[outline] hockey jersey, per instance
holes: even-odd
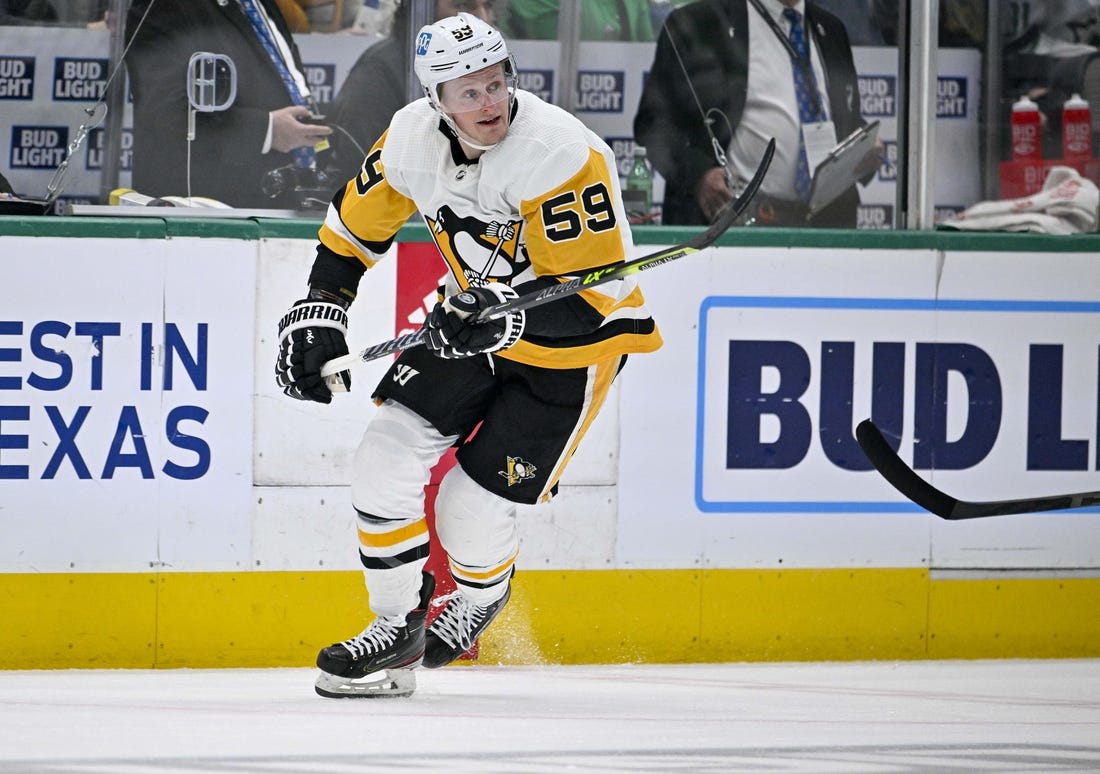
[[[568,113],[518,89],[506,138],[473,161],[467,160],[455,138],[425,97],[395,113],[388,129],[368,154],[358,175],[333,199],[320,232],[321,243],[334,253],[361,261],[368,268],[380,260],[403,223],[417,210],[423,218],[449,270],[444,292],[448,295],[489,282],[506,282],[521,294],[631,257],[633,242],[621,196],[614,155],[606,143]],[[662,341],[634,279],[626,277],[529,310],[525,336],[511,348],[493,355],[536,366],[563,368],[583,367],[611,356],[659,349]]]

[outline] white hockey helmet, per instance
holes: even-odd
[[[421,28],[416,41],[414,63],[414,71],[432,105],[441,110],[439,99],[439,86],[445,82],[473,73],[500,62],[505,62],[505,73],[509,80],[509,93],[514,92],[515,66],[500,32],[477,16],[465,12],[436,21]]]

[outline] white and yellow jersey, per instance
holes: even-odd
[[[614,155],[605,142],[571,115],[519,89],[506,138],[471,162],[425,98],[400,110],[366,158],[360,172],[333,201],[320,232],[322,245],[342,256],[359,258],[368,268],[379,260],[406,219],[419,210],[449,269],[446,294],[489,282],[505,282],[523,292],[631,258],[634,247],[621,195]],[[562,368],[582,367],[614,355],[654,351],[662,342],[633,277],[608,283],[528,310],[527,331],[520,343],[495,355],[538,366]]]

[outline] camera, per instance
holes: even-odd
[[[288,207],[304,210],[326,209],[338,185],[332,176],[321,170],[289,164],[269,171],[261,178],[261,188],[265,195]]]

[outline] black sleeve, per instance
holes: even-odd
[[[692,190],[702,175],[717,164],[693,89],[707,105],[710,94],[723,93],[730,88],[718,57],[719,42],[714,40],[726,27],[701,4],[679,8],[671,13],[658,36],[653,63],[645,83],[633,124],[634,136],[646,149],[652,164],[667,180],[677,181],[683,190]],[[728,128],[729,121],[717,117],[712,129],[726,145],[733,127]]]
[[[320,243],[317,247],[317,254],[309,276],[310,297],[318,296],[341,304],[347,308],[356,297],[359,281],[367,268],[357,259],[339,255]]]

